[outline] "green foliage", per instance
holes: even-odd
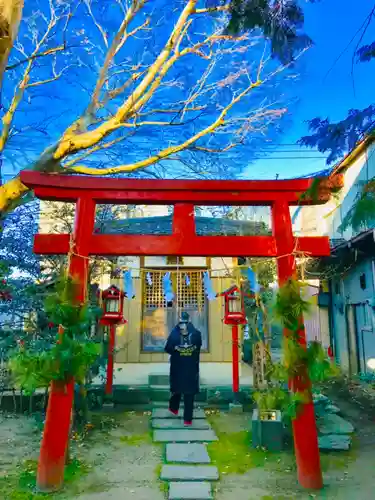
[[[309,46],[312,42],[310,38],[301,31],[304,23],[304,15],[303,11],[299,6],[297,0],[287,0],[283,2],[274,2],[271,0],[230,0],[230,19],[227,29],[228,33],[233,34],[238,34],[244,31],[260,30],[265,38],[270,40],[271,50],[272,56],[279,59],[283,63],[288,63],[292,61],[295,53]]]
[[[75,300],[77,284],[69,279],[61,279],[56,285],[54,290],[47,297],[45,301],[45,311],[48,318],[55,327],[60,324],[63,328],[63,335],[59,334],[55,341],[47,345],[42,345],[37,342],[29,342],[27,346],[23,345],[10,357],[9,365],[14,381],[27,392],[32,393],[35,389],[48,386],[51,381],[68,381],[73,377],[78,384],[84,384],[87,373],[99,356],[101,348],[100,344],[90,338],[90,328],[93,321],[97,318],[98,310],[90,307],[88,303],[80,304]]]
[[[290,374],[283,363],[276,363],[269,366],[267,377],[268,381],[268,386],[265,390],[254,392],[254,399],[257,405],[260,410],[280,410],[284,417],[293,419],[296,418],[299,406],[306,401],[306,394],[303,392],[290,392],[288,389],[288,382]]]
[[[249,259],[249,263],[251,267],[256,274],[258,283],[264,288],[268,288],[271,283],[275,282],[277,275],[276,261],[273,259],[264,259],[260,260],[254,259]]]
[[[96,359],[100,352],[100,345],[92,341],[86,341],[84,342],[72,339],[64,334],[60,340],[48,350],[43,352],[38,351],[34,352],[30,349],[20,348],[18,352],[12,356],[9,362],[9,366],[14,380],[16,384],[24,389],[26,393],[32,393],[38,388],[47,387],[52,380],[59,381],[67,381],[73,377],[79,384],[83,384],[87,372]]]
[[[352,228],[355,232],[369,228],[373,226],[375,218],[375,179],[371,179],[364,187],[359,197],[344,218],[339,228],[339,231],[344,231],[349,228]]]
[[[331,361],[322,346],[319,342],[314,341],[309,344],[306,351],[307,355],[306,364],[307,362],[308,373],[310,380],[313,385],[325,382],[327,380],[337,376],[340,374],[338,367]]]
[[[61,278],[56,284],[53,292],[48,295],[45,300],[45,311],[52,323],[56,325],[63,325],[65,334],[72,337],[84,334],[87,332],[93,320],[99,317],[102,311],[98,308],[90,306],[88,303],[80,303],[76,301],[78,283],[69,278]]]
[[[279,288],[276,299],[272,309],[272,312],[275,319],[282,323],[283,327],[293,332],[297,332],[302,325],[301,320],[302,315],[310,312],[311,307],[311,303],[303,298],[302,290],[305,284],[294,279],[289,279],[284,285]]]
[[[241,424],[242,416],[239,421],[236,417],[226,416],[224,422],[226,422],[223,427],[223,420],[219,414],[209,416],[208,419],[218,437],[218,440],[208,444],[207,447],[212,463],[218,467],[220,473],[225,475],[230,474],[241,475],[247,473],[249,470],[260,467],[264,468],[268,466],[272,463],[276,464],[289,465],[292,455],[285,453],[281,454],[261,449],[254,449],[251,444],[251,432],[247,430],[237,430]],[[233,422],[230,421],[234,418]]]
[[[9,500],[41,500],[50,497],[61,497],[60,493],[48,495],[35,493],[36,487],[36,483],[37,461],[33,460],[26,460],[20,467],[19,473],[8,473],[8,475],[0,478],[0,497]],[[64,482],[67,488],[89,472],[90,468],[86,463],[76,458],[67,463],[64,473]]]
[[[266,377],[268,384],[266,389],[255,393],[254,398],[260,410],[281,410],[285,416],[294,419],[297,415],[301,404],[306,403],[310,397],[309,390],[288,390],[288,380],[299,380],[302,387],[321,383],[339,374],[338,369],[329,359],[327,354],[319,342],[311,342],[307,347],[301,338],[303,314],[310,312],[311,303],[304,299],[301,292],[304,284],[292,278],[279,288],[273,309],[273,314],[281,323],[284,328],[288,330],[288,334],[283,338],[283,359],[281,363],[272,364],[268,366]]]
[[[315,117],[307,122],[311,135],[303,137],[298,141],[299,145],[316,149],[322,153],[329,153],[326,160],[326,164],[329,165],[334,162],[341,159],[344,155],[352,151],[366,136],[371,137],[374,133],[375,104],[371,104],[363,109],[350,109],[346,118],[336,123],[332,122],[327,118],[323,119],[319,117]]]

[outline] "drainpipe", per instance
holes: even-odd
[[[372,272],[373,290],[373,295],[375,298],[375,261],[373,258],[372,263]],[[372,232],[373,234],[373,239],[375,243],[375,230],[374,228]]]
[[[373,298],[375,298],[375,260],[373,259],[371,263],[372,265],[372,272],[373,290]],[[375,324],[374,309],[373,307],[374,303],[372,300],[372,302],[370,305],[370,312],[372,320],[372,322],[373,334],[375,331]],[[374,237],[374,241],[375,239],[375,229],[373,233]]]
[[[336,349],[336,336],[334,328],[335,328],[334,319],[334,312],[333,289],[332,282],[331,278],[328,282],[329,290],[329,304],[328,308],[329,330],[329,334],[330,344],[332,347],[334,355],[335,361],[337,363],[338,363],[338,359]]]
[[[347,304],[345,292],[345,287],[344,278],[341,278],[341,287],[343,299],[343,306],[344,310],[343,311],[345,328],[346,330],[345,335],[345,339],[347,344],[348,364],[348,368],[350,375],[351,373],[351,348],[349,338],[349,324],[347,310]]]

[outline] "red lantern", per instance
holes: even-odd
[[[224,296],[225,302],[225,308],[224,323],[229,325],[242,324],[246,324],[246,319],[244,302],[244,298],[242,293],[240,289],[235,285],[234,285],[220,295]]]
[[[125,293],[112,284],[109,288],[101,292],[101,295],[103,303],[103,315],[101,319],[101,323],[104,324],[118,323],[123,322],[123,309]],[[100,291],[97,292],[100,294]]]

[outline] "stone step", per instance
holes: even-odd
[[[171,482],[169,486],[169,500],[213,500],[212,491],[212,485],[208,482]]]
[[[168,443],[166,446],[166,458],[167,462],[189,463],[192,464],[208,464],[212,462],[208,454],[206,445],[202,443]]]
[[[342,435],[338,434],[336,435],[332,434],[330,435],[318,436],[318,441],[319,449],[327,451],[335,450],[339,450],[348,451],[351,446],[351,437],[347,435]]]
[[[150,398],[152,402],[168,402],[170,398],[171,395],[169,389],[164,389],[161,387],[155,388],[155,385],[154,388],[149,391]]]
[[[168,465],[163,465],[161,472],[160,479],[166,481],[215,481],[219,479],[219,474],[217,466],[205,465]]]
[[[166,419],[152,419],[152,428],[157,429],[182,429],[186,428],[184,424],[183,419],[179,418],[170,418]],[[192,421],[192,425],[188,429],[197,429],[201,430],[206,429],[211,429],[210,424],[204,419],[197,419]]]
[[[168,386],[168,390],[169,389],[170,377],[168,372],[168,374],[164,373],[157,373],[153,374],[149,374],[148,379],[148,384],[151,386]],[[202,383],[201,380],[200,383]]]
[[[319,433],[325,435],[330,434],[337,435],[341,434],[345,435],[349,435],[354,432],[354,428],[352,424],[348,421],[336,414],[326,414],[317,420],[317,425]]]
[[[171,419],[178,418],[175,416],[170,412],[169,412],[168,408],[154,408],[152,412],[152,418],[155,419]],[[206,416],[204,410],[200,408],[196,408],[195,410],[194,408],[194,419],[204,419]],[[178,417],[181,418],[183,417],[183,411],[181,408]]]
[[[215,441],[218,439],[216,435],[213,430],[198,430],[190,429],[172,430],[158,429],[154,431],[154,442],[174,443],[201,442],[210,442]]]
[[[152,405],[154,409],[155,408],[168,408],[169,406],[169,401],[154,401]],[[203,401],[199,398],[195,400],[198,408],[199,407],[201,409],[205,408],[209,408],[213,405],[209,405],[207,402]],[[182,402],[181,404],[181,408],[185,407],[184,406]]]
[[[169,374],[159,374],[155,373],[157,374],[149,374],[148,378],[148,382],[150,386],[153,385],[157,386],[164,385],[169,387]]]

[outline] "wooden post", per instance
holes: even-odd
[[[45,424],[38,465],[37,478],[37,489],[44,492],[56,491],[62,487],[64,476],[64,471],[69,439],[70,426],[74,395],[74,380],[72,379],[67,382],[55,381],[51,383]],[[75,223],[73,236],[74,246],[71,250],[69,269],[69,274],[76,282],[76,292],[75,299],[78,303],[82,303],[86,300],[89,260],[88,261],[90,240],[93,231],[95,219],[95,202],[90,198],[81,198],[77,201]],[[61,328],[60,334],[64,334]]]
[[[308,391],[310,395],[309,402],[303,405],[301,412],[293,422],[293,432],[298,478],[300,485],[307,489],[322,489],[323,483],[320,461],[316,423],[314,409],[311,394],[311,387],[310,382],[304,383],[300,380],[290,380],[290,386],[293,391]],[[291,220],[288,202],[276,201],[272,207],[273,234],[276,240],[278,254],[281,257],[277,259],[278,276],[279,284],[283,285],[288,279],[296,277],[296,263],[295,256],[291,255],[294,248],[294,240]],[[301,328],[300,337],[300,344],[306,346],[305,330]],[[287,334],[286,330],[283,335]]]
[[[233,323],[232,328],[232,368],[233,388],[233,392],[236,398],[239,391],[239,360],[238,337],[238,325]]]

